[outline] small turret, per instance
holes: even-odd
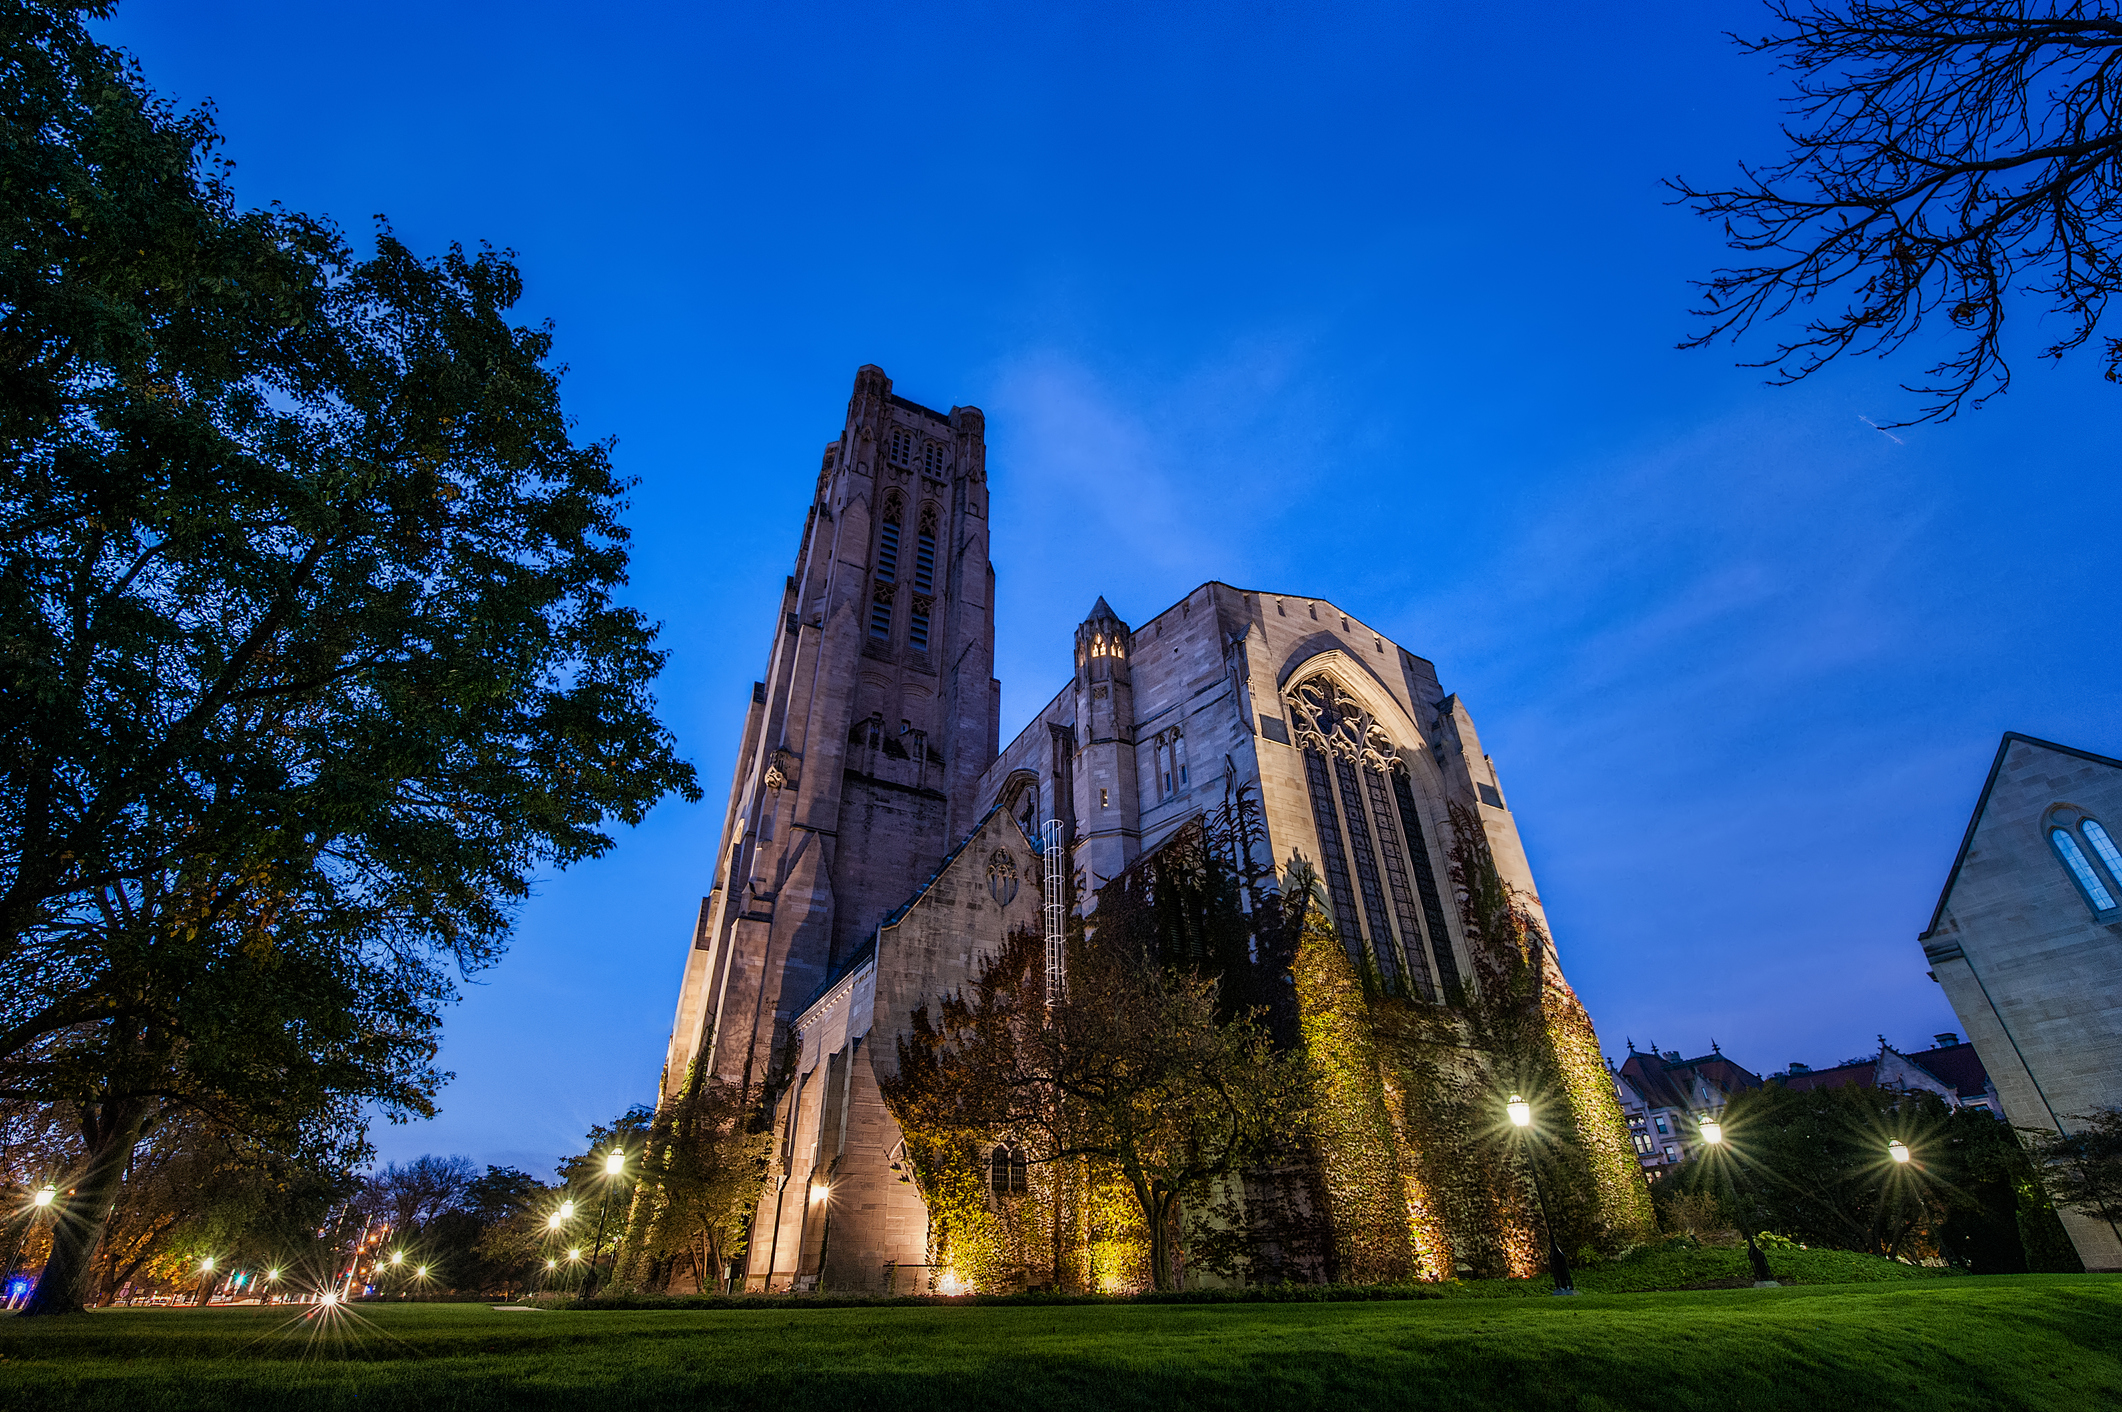
[[[1078,823],[1076,861],[1084,886],[1091,891],[1127,867],[1139,850],[1140,829],[1132,679],[1133,634],[1101,596],[1076,632],[1076,815]]]

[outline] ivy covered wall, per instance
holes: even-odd
[[[1354,966],[1300,859],[1273,891],[1245,871],[1227,837],[1242,837],[1248,819],[1239,807],[1226,827],[1193,831],[1177,858],[1152,856],[1101,894],[1098,926],[1142,930],[1141,946],[1168,963],[1219,975],[1233,1000],[1285,996],[1252,1012],[1279,1011],[1278,1042],[1301,1050],[1308,1066],[1306,1116],[1286,1141],[1241,1174],[1189,1199],[1183,1241],[1190,1284],[1227,1279],[1376,1283],[1539,1274],[1546,1242],[1527,1164],[1536,1164],[1563,1249],[1612,1251],[1652,1234],[1656,1220],[1590,1020],[1561,975],[1537,913],[1500,878],[1477,820],[1454,809],[1451,875],[1475,973],[1455,1006],[1388,995]],[[1012,1135],[997,1131],[984,1144],[928,1137],[907,1126],[907,1155],[930,1213],[931,1287],[946,1292],[1048,1286],[1074,1290],[1125,1291],[1149,1286],[1147,1232],[1123,1182],[1082,1159],[1029,1168],[1023,1193],[997,1193],[990,1153]],[[1528,1133],[1510,1126],[1504,1103],[1516,1091],[1532,1102],[1537,1120]]]

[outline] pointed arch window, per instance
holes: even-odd
[[[876,575],[877,581],[888,584],[896,582],[900,545],[901,507],[895,495],[887,499],[879,534]]]
[[[2108,881],[2094,865],[2078,835],[2082,833],[2112,870],[2122,861],[2105,829],[2095,819],[2080,820],[2077,832],[2058,824],[2051,827],[2049,834],[2051,844],[2092,911],[2103,920],[2118,910],[2117,898]]]
[[[1296,740],[1305,758],[1306,783],[1319,840],[1321,869],[1343,944],[1359,967],[1369,967],[1387,992],[1433,1001],[1443,996],[1456,1002],[1459,986],[1440,895],[1402,753],[1358,699],[1323,674],[1298,683],[1285,698]]]
[[[992,1193],[998,1197],[1022,1195],[1028,1188],[1028,1164],[1021,1151],[1010,1144],[1001,1144],[994,1149],[990,1161],[990,1184]]]
[[[910,611],[909,644],[913,649],[924,653],[929,650],[930,621],[930,606],[927,600],[916,597]]]
[[[879,587],[873,596],[870,620],[870,637],[879,640],[889,640],[891,633],[892,607],[891,595],[887,588]]]
[[[2087,817],[2080,822],[2079,828],[2112,879],[2122,884],[2122,852],[2099,821]]]
[[[932,510],[924,512],[918,527],[914,576],[914,587],[917,592],[933,593],[936,559],[935,518]]]

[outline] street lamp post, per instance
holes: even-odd
[[[623,1151],[615,1150],[608,1154],[604,1165],[605,1188],[596,1236],[582,1297],[587,1299],[595,1293],[597,1275],[597,1265],[601,1249],[612,1186],[615,1180],[623,1173],[625,1158]]]
[[[1902,1139],[1895,1137],[1887,1143],[1887,1153],[1893,1165],[1889,1170],[1885,1194],[1891,1194],[1891,1217],[1888,1216],[1888,1202],[1882,1199],[1875,1225],[1880,1240],[1887,1234],[1879,1225],[1889,1219],[1898,1225],[1905,1202],[1907,1173],[1911,1170],[1913,1152]],[[1890,1256],[1899,1243],[1900,1233],[1896,1232],[1884,1253]]]
[[[38,1216],[51,1208],[58,1194],[55,1183],[48,1182],[32,1194],[29,1209],[16,1229],[10,1245],[4,1272],[0,1272],[0,1309],[12,1305],[13,1299],[7,1288],[12,1285],[17,1264],[30,1227]]]
[[[1526,1151],[1527,1163],[1543,1223],[1547,1231],[1549,1248],[1549,1264],[1554,1286],[1551,1294],[1559,1296],[1575,1295],[1572,1276],[1544,1200],[1544,1192],[1539,1181],[1537,1160],[1531,1152]],[[1517,1093],[1512,1093],[1506,1106],[1511,1123],[1527,1136],[1533,1119],[1530,1104]]]
[[[1729,1152],[1735,1189],[1742,1198],[1748,1198],[1749,1216],[1745,1232],[1748,1257],[1756,1288],[1779,1286],[1769,1268],[1765,1255],[1757,1245],[1754,1228],[1759,1222],[1759,1205],[1751,1200],[1751,1191],[1744,1182],[1743,1171],[1737,1153]],[[1724,1151],[1722,1125],[1711,1115],[1699,1120],[1699,1131],[1702,1138],[1713,1150]]]

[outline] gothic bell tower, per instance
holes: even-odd
[[[1074,768],[1076,831],[1075,867],[1086,897],[1132,862],[1140,849],[1140,818],[1132,673],[1133,635],[1101,596],[1075,633],[1075,694],[1077,757]]]
[[[754,683],[709,896],[703,900],[665,1069],[664,1092],[676,1093],[692,1068],[751,1084],[770,1076],[792,1015],[819,988],[860,962],[884,917],[937,868],[974,820],[979,778],[997,753],[1000,685],[992,676],[995,578],[990,562],[984,419],[978,407],[930,408],[899,395],[881,368],[858,369],[842,429],[824,448],[792,568],[774,617],[764,679]]]

